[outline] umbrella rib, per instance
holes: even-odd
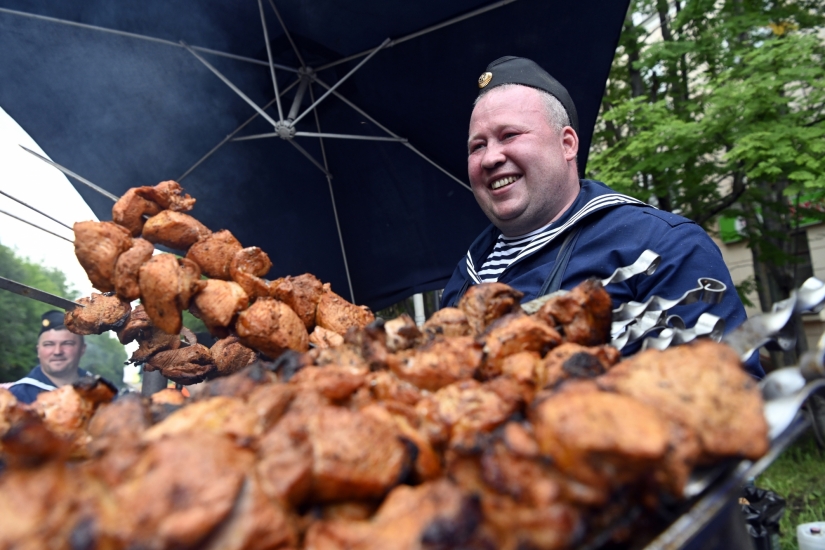
[[[119,201],[119,197],[94,184],[88,180],[78,175],[70,170],[55,162],[29,149],[22,145],[19,145],[21,148],[45,162],[56,168],[66,175],[71,177],[101,194],[111,199],[115,202]]]
[[[389,134],[394,137],[401,137],[396,134],[384,126],[360,108],[335,90],[334,95],[357,112],[369,120],[374,124]],[[404,145],[420,156],[446,175],[464,187],[471,191],[471,187],[429,158],[407,141],[403,141]],[[331,88],[315,75],[315,81],[322,86],[328,89]]]
[[[46,16],[40,15],[4,8],[0,8],[0,13],[4,13],[72,26],[89,30],[93,30],[131,38],[143,40],[181,48],[181,44],[171,41],[159,38],[92,25]],[[269,66],[268,62],[256,59],[220,51],[198,46],[192,46],[192,49],[202,52],[239,61],[242,61],[264,66]],[[297,72],[297,69],[288,66],[276,65],[276,68],[292,72]]]
[[[304,148],[299,145],[293,140],[286,140],[291,144],[325,174],[328,178],[332,178],[331,173],[307,152]]]
[[[285,34],[287,37],[302,67],[306,68],[306,64],[298,49],[291,36],[282,18],[273,1],[274,0],[269,0],[269,3],[277,17]]]
[[[184,48],[185,48],[229,87],[266,120],[275,127],[278,123],[273,119],[250,98],[247,96],[225,76],[208,62],[194,51],[189,45],[182,41],[181,42]]]
[[[317,100],[292,122],[293,127],[295,125],[305,116],[339,87],[344,82],[382,49],[388,45],[391,40],[387,37],[382,44],[373,49],[370,54],[344,76],[329,89]]]
[[[257,112],[244,122],[203,156],[182,175],[176,180],[180,182],[211,156],[220,148],[233,138],[237,133],[259,116]],[[275,98],[263,107],[265,109],[269,108],[275,101]],[[299,81],[297,81],[285,89],[283,93],[290,89]]]
[[[282,123],[284,119],[283,114],[275,71],[266,23],[262,0],[258,0],[258,4],[265,41],[270,70],[273,84],[279,119]]]
[[[73,241],[63,236],[53,232],[38,225],[32,222],[26,220],[16,215],[6,211],[0,209],[0,213],[1,213],[18,220],[40,230],[50,234],[66,241],[73,244]]]
[[[16,198],[9,194],[1,190],[0,189],[0,194],[28,208],[41,215],[66,228],[67,229],[72,230],[72,228],[66,224],[49,215],[30,205],[21,200]]]
[[[355,303],[356,301],[353,289],[351,277],[348,265],[344,242],[336,205],[331,176],[327,175],[328,188],[330,193],[333,212],[343,259],[350,295],[350,302]],[[319,139],[324,165],[327,169],[327,173],[329,174],[327,158],[323,138],[319,136]],[[313,112],[318,133],[321,134],[321,129],[319,116],[317,110]],[[314,93],[311,86],[309,86],[311,100],[314,101]]]
[[[407,142],[406,138],[354,135],[330,133],[304,132],[295,132],[294,137],[313,137],[324,138],[322,137],[341,139],[378,141],[401,142]],[[248,135],[235,138],[231,141],[243,141],[275,137],[281,137],[277,132]]]
[[[516,1],[517,0],[500,0],[483,7],[423,29],[396,39],[391,40],[387,47],[390,47],[445,27],[476,16]],[[322,71],[369,54],[373,50],[366,50],[338,60],[319,67],[314,70],[318,71]]]

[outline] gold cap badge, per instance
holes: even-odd
[[[42,324],[45,328],[46,327],[50,325],[50,321],[46,319],[42,320]]]
[[[478,82],[478,86],[479,88],[483,88],[489,84],[492,79],[493,76],[491,72],[485,72],[479,77]]]

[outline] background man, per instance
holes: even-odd
[[[42,314],[41,326],[37,344],[38,365],[33,368],[27,376],[14,383],[9,389],[21,403],[32,403],[40,392],[53,390],[76,381],[81,377],[91,375],[86,371],[79,368],[79,362],[86,348],[83,336],[72,333],[64,327],[64,312],[52,310]]]
[[[475,198],[492,223],[472,244],[465,257],[458,265],[444,291],[441,306],[454,306],[471,284],[500,281],[524,292],[524,302],[559,289],[570,289],[590,277],[607,278],[618,267],[632,265],[644,250],[651,249],[663,258],[654,275],[637,277],[607,286],[615,306],[632,300],[642,302],[654,295],[673,300],[698,287],[698,278],[711,277],[728,285],[721,302],[713,305],[702,302],[674,308],[668,313],[680,316],[690,328],[705,311],[725,320],[728,331],[747,319],[719,250],[701,227],[686,218],[659,210],[636,199],[616,193],[602,183],[579,178],[576,159],[578,151],[578,121],[574,103],[565,88],[531,60],[507,56],[492,62],[478,81],[480,92],[470,119],[468,147],[468,173]],[[758,378],[764,375],[755,353],[747,368]]]

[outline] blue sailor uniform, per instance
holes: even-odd
[[[661,263],[653,275],[638,275],[626,281],[606,286],[615,306],[630,301],[643,302],[654,295],[669,299],[678,298],[699,286],[698,279],[706,277],[714,278],[728,286],[720,303],[712,305],[702,302],[672,308],[668,313],[680,316],[688,327],[694,326],[701,313],[708,312],[725,320],[727,332],[745,322],[746,315],[718,247],[698,224],[681,216],[659,210],[636,199],[615,192],[601,182],[581,179],[581,191],[572,206],[535,242],[529,246],[499,275],[498,280],[524,293],[524,302],[558,289],[571,289],[589,277],[606,278],[617,268],[633,264],[644,250],[649,249],[661,255]],[[476,273],[495,246],[500,231],[491,224],[472,244],[465,257],[459,263],[444,290],[441,307],[455,306],[468,287],[481,281]],[[765,376],[755,353],[745,366],[756,378]],[[549,280],[558,259],[565,269],[556,271],[554,280]],[[559,253],[564,241],[568,242],[560,258]],[[633,353],[639,348],[628,347],[626,351]]]
[[[49,378],[44,374],[40,365],[36,365],[27,376],[15,382],[9,389],[19,402],[28,404],[34,402],[39,394],[45,391],[51,391],[57,389]],[[92,374],[82,369],[78,369],[78,373],[79,377],[90,376]]]

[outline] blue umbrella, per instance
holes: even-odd
[[[274,262],[269,278],[311,272],[351,300],[379,310],[416,292],[441,288],[475,236],[488,223],[472,197],[466,178],[466,134],[478,76],[490,61],[506,54],[533,58],[568,87],[576,103],[580,122],[580,167],[584,168],[594,124],[628,1],[476,0],[389,2],[382,0],[339,2],[311,0],[197,0],[122,2],[103,0],[0,0],[0,104],[53,159],[119,196],[130,187],[176,178],[198,201],[192,214],[213,230],[230,229],[244,246],[261,246]],[[78,190],[100,219],[110,219],[112,201],[79,184]]]

